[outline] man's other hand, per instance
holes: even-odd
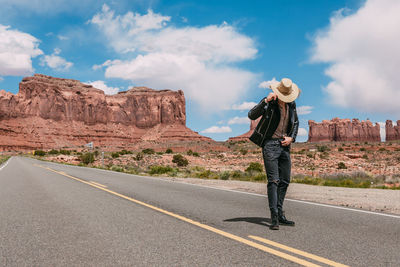
[[[293,138],[286,136],[285,136],[283,141],[281,141],[282,146],[288,146],[292,143],[293,139]]]

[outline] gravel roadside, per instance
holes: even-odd
[[[366,210],[370,211],[374,211],[400,215],[400,190],[376,189],[350,188],[319,186],[291,183],[287,193],[287,198],[307,201],[348,207]],[[266,183],[259,183],[242,181],[218,180],[212,180],[192,178],[179,178],[163,177],[163,179],[180,182],[214,187],[219,188],[255,193],[266,195]]]

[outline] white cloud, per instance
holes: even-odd
[[[135,58],[126,60],[109,60],[102,64],[93,66],[94,70],[106,66],[105,74],[106,78],[119,78],[132,81],[136,84],[144,85],[159,89],[167,88],[184,90],[186,96],[199,104],[204,110],[210,112],[220,110],[224,107],[230,106],[241,97],[250,89],[257,75],[233,66],[232,63],[255,58],[257,50],[252,39],[240,33],[233,27],[226,24],[201,27],[188,27],[178,28],[167,25],[171,18],[154,12],[150,10],[145,15],[129,12],[124,15],[117,15],[105,4],[101,13],[97,14],[91,19],[89,23],[96,25],[105,35],[113,49],[121,54],[134,52]]]
[[[306,129],[304,128],[299,128],[298,131],[298,136],[308,136],[308,133]]]
[[[218,127],[220,126],[213,126],[211,127],[206,129],[200,132],[203,133],[227,133],[232,132],[232,129],[228,126],[224,126]]]
[[[44,66],[46,65],[51,68],[54,69],[64,71],[62,70],[67,70],[74,65],[73,64],[72,62],[69,62],[65,59],[59,56],[57,56],[61,53],[61,49],[57,48],[55,48],[53,54],[43,56],[40,60],[40,65]]]
[[[315,107],[312,106],[301,106],[297,107],[297,114],[300,115],[304,115],[309,114],[311,113],[313,108]]]
[[[62,35],[57,35],[58,39],[61,40],[68,40],[69,38],[69,37]]]
[[[229,125],[234,124],[248,124],[249,126],[250,122],[250,121],[248,117],[235,117],[231,119],[228,122]]]
[[[364,5],[353,14],[345,15],[343,10],[338,11],[331,19],[328,28],[319,32],[314,39],[314,44],[311,61],[328,63],[331,65],[324,72],[333,80],[324,88],[332,102],[338,106],[354,108],[361,111],[391,113],[400,114],[400,106],[397,101],[400,97],[400,76],[397,72],[400,68],[400,54],[398,50],[400,46],[400,0],[367,0]]]
[[[11,30],[9,26],[5,26],[0,24],[0,75],[9,75],[13,76],[28,75],[32,74],[34,70],[32,66],[32,58],[42,54],[44,53],[38,48],[40,41],[31,35],[26,33],[21,32],[17,30]]]
[[[91,85],[96,88],[102,90],[103,90],[106,95],[112,95],[117,94],[120,88],[116,87],[110,87],[106,85],[104,81],[99,80],[97,81],[93,81],[85,82],[85,84]]]
[[[254,102],[244,102],[240,104],[236,104],[232,105],[231,109],[236,110],[249,110],[254,107],[254,106],[258,104]]]
[[[274,83],[277,83],[278,82],[274,76],[272,80],[270,80],[261,82],[258,86],[260,88],[266,89],[269,88],[270,85]]]

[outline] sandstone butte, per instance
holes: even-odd
[[[212,139],[202,136],[186,127],[185,97],[182,91],[160,90],[155,90],[144,87],[135,87],[129,90],[113,95],[105,95],[103,91],[75,80],[56,78],[35,73],[34,77],[25,77],[19,85],[19,91],[16,95],[0,90],[0,150],[24,150],[79,147],[89,142],[93,142],[95,146],[112,149],[116,147],[127,148],[138,142],[151,141],[163,142],[174,141],[205,141],[215,143]]]
[[[343,119],[335,118],[331,120],[324,120],[320,123],[316,123],[315,121],[311,120],[308,121],[309,127],[309,131],[308,142],[320,142],[343,141],[364,141],[379,142],[381,141],[380,132],[380,127],[378,123],[374,124],[368,120],[364,121],[360,121],[357,119],[349,120],[351,119]]]
[[[386,120],[385,131],[386,129],[386,139],[384,140],[389,141],[400,140],[400,120],[397,120],[397,125],[395,126],[393,126],[393,124],[391,120]]]

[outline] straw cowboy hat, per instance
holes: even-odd
[[[284,78],[279,82],[277,82],[270,85],[270,87],[274,93],[278,94],[278,99],[282,100],[284,102],[288,103],[292,102],[299,96],[300,90],[296,84],[292,82],[292,80],[288,78]]]

